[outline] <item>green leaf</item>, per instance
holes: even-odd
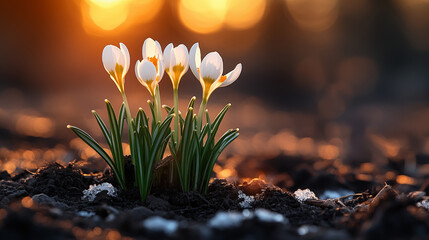
[[[123,132],[124,122],[126,118],[126,110],[125,103],[122,103],[119,113],[118,119],[119,121],[119,132],[122,137]]]
[[[163,107],[166,111],[168,114],[172,109],[173,108],[167,105],[163,105]]]
[[[96,111],[92,111],[100,128],[101,129],[104,136],[107,142],[108,142],[109,148],[113,148],[112,147],[111,135],[105,124]]]
[[[216,134],[221,122],[223,119],[227,111],[231,105],[232,104],[227,104],[220,112],[215,119],[213,123],[211,129],[212,127],[212,134],[215,135],[217,135]]]
[[[122,173],[124,172],[124,158],[123,154],[121,137],[122,135],[123,134],[119,133],[119,128],[115,113],[112,106],[108,100],[106,100],[106,106],[108,111],[108,115],[109,119],[111,132],[112,148],[111,147],[113,157],[117,166],[119,171]]]
[[[114,172],[115,175],[118,174],[118,170],[110,157],[98,143],[87,133],[81,129],[77,127],[68,125],[67,127],[70,129],[80,138],[86,143],[104,159],[109,166]]]

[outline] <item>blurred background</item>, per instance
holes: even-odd
[[[183,43],[189,48],[198,41],[203,55],[217,50],[223,58],[225,72],[231,71],[238,62],[243,64],[242,74],[233,85],[214,91],[207,108],[214,114],[231,101],[232,106],[223,124],[223,130],[240,127],[241,136],[224,152],[214,170],[218,177],[242,176],[237,167],[243,161],[251,162],[283,156],[324,160],[334,164],[370,163],[372,167],[393,160],[406,162],[404,173],[410,176],[429,170],[427,156],[429,149],[429,0],[231,0],[78,0],[60,1],[48,0],[28,1],[20,0],[10,1],[2,0],[0,11],[0,169],[13,173],[26,169],[34,169],[54,160],[66,162],[76,159],[95,159],[104,165],[103,161],[70,131],[66,129],[67,123],[81,127],[103,143],[102,136],[90,111],[94,108],[105,118],[104,98],[108,98],[118,109],[121,102],[120,94],[104,69],[100,58],[104,45],[126,43],[131,55],[131,67],[126,79],[125,87],[133,112],[139,107],[147,108],[148,91],[135,79],[133,68],[135,62],[141,58],[141,48],[144,40],[149,37],[158,40],[164,48],[170,41],[176,45]],[[182,110],[193,95],[197,96],[197,105],[201,95],[201,86],[189,70],[182,80],[180,86],[180,106]],[[166,74],[161,83],[162,104],[172,105],[172,86]],[[266,174],[255,169],[248,177]],[[419,160],[424,162],[424,167],[417,168]]]

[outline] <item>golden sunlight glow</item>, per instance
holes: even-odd
[[[224,25],[233,29],[246,29],[251,27],[260,21],[264,14],[266,6],[266,0],[255,0],[251,1],[243,0],[181,0],[179,3],[178,10],[179,18],[186,27],[195,32],[204,34],[216,32],[221,29]]]
[[[262,18],[265,12],[266,6],[266,0],[251,0],[253,1],[245,0],[233,0],[229,2],[229,8],[225,20],[225,24],[229,27],[236,29],[247,29],[253,26],[259,22]]]
[[[146,22],[152,19],[159,11],[162,5],[163,0],[82,0],[81,7],[83,21],[83,25],[86,31],[90,33],[96,33],[102,31],[107,31],[116,30],[121,27],[122,29],[134,24],[139,23]]]
[[[217,31],[221,28],[225,17],[227,8],[226,1],[222,0],[217,4],[218,0],[181,0],[178,7],[179,15],[181,20],[185,26],[193,31],[200,33],[209,33]]]
[[[338,16],[338,0],[285,0],[288,10],[290,14],[296,23],[302,28],[306,30],[317,32],[321,32],[329,29],[335,22]]]
[[[128,2],[128,0],[88,0],[92,3],[100,7],[106,8],[110,8],[121,4],[125,2]]]
[[[129,10],[128,8],[128,4],[121,4],[111,7],[106,8],[94,4],[89,7],[90,16],[93,22],[103,30],[112,30],[124,23],[127,18]]]
[[[52,120],[48,118],[28,115],[19,115],[16,121],[16,131],[20,134],[30,136],[47,138],[52,136],[55,130],[54,128],[54,124]]]

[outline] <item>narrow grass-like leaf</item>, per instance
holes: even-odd
[[[125,103],[122,103],[119,113],[118,118],[119,132],[122,138],[123,131],[124,125],[124,124],[126,117],[126,110]]]
[[[114,112],[113,108],[109,101],[106,98],[106,106],[108,111],[108,115],[110,124],[111,135],[112,145],[112,154],[119,171],[122,173],[124,172],[124,160],[121,137],[123,135],[119,133],[119,128],[115,113]]]
[[[81,129],[77,127],[69,125],[67,127],[71,129],[74,133],[86,143],[103,158],[109,166],[113,171],[116,177],[118,175],[118,170],[110,157],[98,143],[87,133]]]
[[[100,128],[101,129],[103,134],[105,138],[108,143],[109,147],[112,148],[111,134],[110,133],[108,129],[105,124],[96,111],[92,111]]]

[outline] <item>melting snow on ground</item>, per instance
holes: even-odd
[[[154,231],[159,231],[169,235],[173,234],[178,228],[179,227],[179,223],[177,221],[173,220],[169,220],[159,216],[152,216],[154,217],[150,217],[143,221],[143,225],[146,229]]]
[[[98,194],[103,191],[107,191],[107,195],[114,197],[118,196],[117,195],[117,190],[112,184],[108,183],[104,182],[106,183],[90,185],[89,189],[83,191],[82,194],[83,192],[82,200],[86,200],[91,202],[94,201],[97,195]]]
[[[294,192],[295,199],[302,203],[310,199],[318,200],[316,199],[318,199],[315,194],[311,190],[307,189],[302,190],[300,189],[299,189]]]
[[[256,209],[255,211],[251,211],[246,209],[242,212],[230,211],[232,212],[218,212],[213,218],[209,220],[208,225],[213,228],[231,228],[240,226],[244,220],[256,218],[260,221],[267,222],[288,223],[288,219],[282,215],[265,209]]]
[[[243,208],[251,208],[251,205],[255,200],[253,196],[249,196],[244,193],[240,190],[238,192],[238,198],[243,200],[238,204]]]
[[[421,207],[427,209],[425,210],[429,210],[429,199],[424,199],[426,200],[421,201],[416,204],[417,207]]]
[[[336,199],[341,197],[356,194],[353,192],[348,190],[342,189],[338,189],[340,190],[326,190],[319,198],[323,200],[330,199]]]

